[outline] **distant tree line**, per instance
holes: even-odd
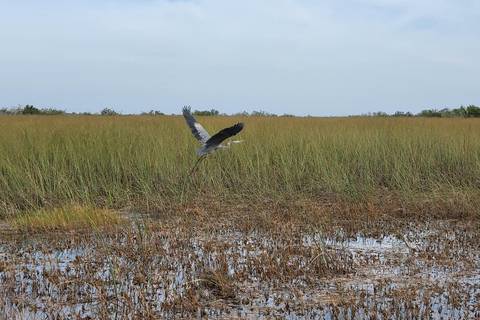
[[[259,116],[274,117],[278,116],[276,114],[265,112],[267,111],[254,111],[250,113],[249,113],[245,111],[232,114],[232,116]],[[201,111],[195,110],[192,115],[205,116],[215,116],[220,115],[224,116],[228,115],[224,113],[220,114],[218,110],[214,109],[209,110],[211,111]],[[285,116],[289,117],[293,117],[293,115],[285,114],[281,116],[283,117]]]
[[[0,115],[17,115],[21,114],[26,115],[62,115],[66,114],[66,110],[59,110],[51,108],[47,108],[41,109],[36,108],[32,105],[27,105],[24,107],[20,106],[11,108],[10,109],[4,108],[0,109]]]
[[[385,117],[423,117],[454,118],[463,118],[480,117],[480,107],[473,105],[469,105],[465,108],[463,105],[458,108],[453,109],[445,108],[440,110],[434,109],[426,109],[417,114],[409,112],[398,111],[393,114],[389,114],[381,111],[354,116]],[[17,106],[9,109],[5,108],[0,108],[0,115],[80,115],[95,115],[108,116],[121,115],[121,112],[118,112],[110,108],[104,108],[98,113],[91,113],[87,112],[81,113],[67,113],[66,110],[61,110],[50,108],[39,109],[31,105],[22,106]],[[277,117],[277,115],[275,114],[260,110],[249,113],[245,111],[232,114],[232,116]],[[215,109],[201,111],[196,109],[192,114],[196,116],[216,116],[220,115],[224,116],[228,114],[222,114]],[[162,112],[157,110],[151,110],[148,112],[141,112],[140,115],[145,116],[161,116],[166,115]],[[285,113],[279,117],[294,117],[294,115],[288,114]]]
[[[429,109],[423,110],[417,114],[413,114],[410,112],[406,112],[398,111],[393,114],[389,114],[382,111],[365,114],[360,115],[362,116],[385,117],[423,117],[454,118],[459,118],[480,117],[480,107],[473,105],[466,106],[468,107],[461,106],[458,108],[453,109],[445,108],[440,110],[434,109]]]
[[[261,111],[252,111],[249,115],[249,113],[245,111],[238,113],[232,115],[239,116],[246,116],[263,117],[261,116],[270,117],[277,117],[277,115],[273,113],[270,113],[265,111],[259,110]],[[288,114],[284,114],[279,117],[294,117],[294,115]]]

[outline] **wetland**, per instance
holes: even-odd
[[[197,146],[182,116],[1,116],[0,127],[0,319],[442,319],[467,319],[480,317],[480,125],[479,119],[361,118],[201,117],[199,121],[213,132],[231,123],[246,122],[239,136],[246,142],[232,147],[228,152],[217,151],[202,163],[195,175],[187,175],[196,158],[194,150]]]
[[[3,236],[0,245],[0,317],[7,319],[165,319],[169,318],[250,319],[419,319],[474,318],[480,316],[480,239],[479,226],[457,221],[426,222],[420,224],[401,221],[352,228],[341,224],[307,231],[290,226],[277,225],[264,229],[246,231],[236,228],[199,228],[178,219],[167,219],[137,214],[115,228],[107,227],[90,230]],[[364,232],[374,226],[375,232]]]

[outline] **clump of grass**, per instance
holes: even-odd
[[[30,230],[70,230],[91,227],[110,226],[118,224],[122,222],[122,218],[117,213],[112,210],[89,207],[73,206],[71,205],[58,208],[54,208],[50,209],[42,208],[34,212],[21,214],[11,217],[8,221],[14,228]]]
[[[195,280],[195,282],[212,291],[214,295],[223,299],[235,299],[236,296],[235,291],[235,287],[232,285],[233,281],[226,272],[226,270],[207,270],[207,271],[199,275],[199,278]]]

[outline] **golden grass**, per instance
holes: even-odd
[[[20,214],[14,216],[8,219],[8,223],[16,229],[33,231],[40,230],[46,231],[59,230],[76,230],[84,228],[99,227],[115,225],[120,223],[124,220],[118,214],[112,210],[106,209],[100,209],[91,207],[71,206],[59,207],[61,208],[46,209],[42,208],[35,212]]]

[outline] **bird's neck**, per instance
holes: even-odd
[[[229,140],[226,146],[220,145],[217,147],[220,149],[228,149],[230,148],[232,143],[238,143],[242,141],[235,140],[231,140],[230,142]]]
[[[217,147],[220,149],[229,149],[231,146],[232,141],[229,141],[226,146],[220,145]]]

